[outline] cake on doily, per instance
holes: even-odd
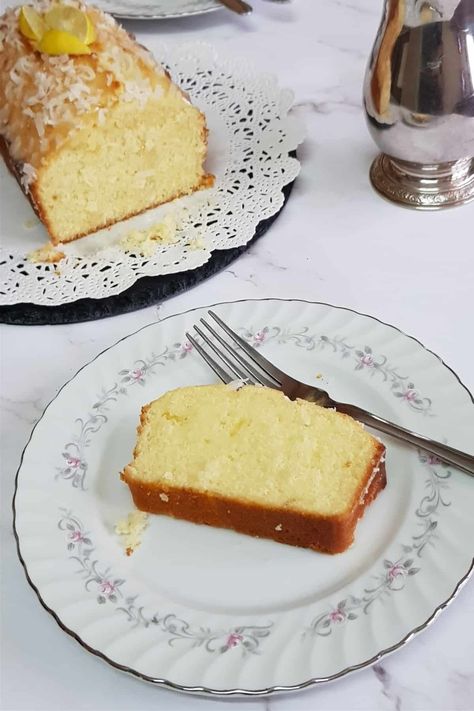
[[[207,131],[205,118],[146,49],[141,46],[107,14],[78,2],[58,3],[42,0],[26,7],[8,9],[0,19],[0,133],[4,157],[49,233],[53,245],[71,241],[145,210],[212,184],[213,178],[205,173],[204,164],[207,148]]]

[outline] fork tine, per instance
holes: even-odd
[[[219,325],[256,364],[270,376],[280,384],[282,383],[283,379],[290,377],[280,370],[269,361],[254,348],[248,344],[245,340],[236,333],[216,314],[210,309],[208,313]]]
[[[216,374],[223,383],[227,384],[232,381],[234,377],[226,372],[201,346],[187,331],[186,336],[190,342],[196,350]]]
[[[219,350],[216,346],[200,328],[195,324],[194,328],[197,333],[203,340],[214,352],[227,366],[234,374],[237,378],[245,380],[249,379],[248,373],[246,373],[242,370],[223,353],[219,351]]]
[[[280,383],[274,380],[275,379],[270,380],[262,372],[258,371],[239,353],[216,332],[205,320],[201,318],[200,321],[210,332],[213,336],[230,355],[244,368],[254,381],[256,381],[262,385],[275,389],[280,389]]]

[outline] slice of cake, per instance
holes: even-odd
[[[47,229],[54,244],[73,240],[145,210],[212,184],[212,176],[206,175],[204,168],[207,146],[207,131],[205,118],[146,49],[141,46],[107,14],[78,2],[69,2],[58,9],[58,3],[42,0],[32,6],[10,9],[0,18],[0,134],[3,144],[2,153]]]
[[[384,446],[352,418],[301,400],[291,401],[278,391],[256,386],[245,386],[237,390],[224,385],[211,385],[180,388],[169,392],[142,409],[133,461],[124,470],[121,476],[130,488],[135,505],[142,511],[163,514],[276,540],[280,542],[332,553],[344,551],[352,542],[357,521],[366,507],[385,486]]]

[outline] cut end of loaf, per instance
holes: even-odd
[[[169,97],[151,102],[143,109],[133,104],[119,105],[109,112],[107,121],[93,131],[85,129],[80,131],[38,171],[38,177],[31,189],[53,242],[68,242],[169,201],[209,186],[213,179],[206,175],[203,168],[206,152],[206,131],[204,118],[196,108],[184,102],[179,92],[171,91]]]

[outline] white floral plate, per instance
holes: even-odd
[[[152,516],[140,547],[127,558],[114,532],[115,523],[133,508],[127,487],[119,480],[119,471],[130,459],[140,407],[172,387],[213,381],[213,375],[185,341],[184,334],[205,310],[197,309],[157,322],[118,342],[77,373],[48,406],[25,449],[18,475],[14,506],[19,554],[30,582],[47,610],[86,648],[113,665],[151,682],[181,690],[215,694],[260,694],[297,689],[336,678],[371,663],[402,645],[434,619],[467,580],[473,565],[474,511],[474,480],[386,437],[388,485],[366,512],[357,529],[356,542],[345,554],[330,556],[164,517]],[[417,341],[371,317],[324,304],[270,299],[219,304],[215,310],[280,366],[305,381],[324,385],[336,399],[353,401],[400,424],[467,450],[472,449],[473,399],[454,373],[436,356]]]
[[[217,0],[154,0],[150,1],[142,0],[95,0],[95,5],[119,18],[130,19],[168,19],[201,14],[211,12],[222,8],[224,6]]]
[[[93,4],[118,18],[141,20],[168,19],[197,15],[215,11],[224,7],[218,0],[94,0]],[[0,13],[8,6],[21,4],[21,0],[0,0]]]

